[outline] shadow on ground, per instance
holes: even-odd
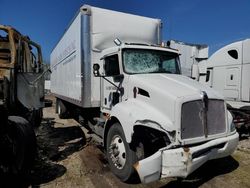
[[[194,188],[198,187],[217,176],[229,173],[235,170],[239,167],[239,163],[232,157],[230,156],[228,157],[209,161],[206,163],[185,179],[181,180],[174,180],[163,186],[161,187],[164,188],[178,188],[176,187]]]
[[[66,158],[73,153],[82,149],[86,143],[86,138],[83,132],[79,126],[62,127],[56,128],[54,126],[55,122],[54,119],[49,118],[43,120],[41,126],[36,129],[37,141],[37,156],[34,163],[33,167],[29,175],[15,176],[6,175],[0,174],[0,187],[17,188],[25,188],[29,187],[36,188],[41,184],[47,183],[63,175],[68,170],[62,165],[56,163]]]
[[[240,141],[249,139],[250,135],[250,133],[248,134],[244,134],[240,135],[239,139]]]

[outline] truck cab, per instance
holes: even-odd
[[[135,166],[143,182],[148,182],[161,177],[185,177],[205,162],[206,160],[225,156],[234,151],[237,145],[238,135],[235,131],[231,114],[227,111],[223,97],[212,89],[184,76],[180,75],[181,71],[179,61],[179,52],[173,49],[156,46],[133,44],[122,44],[119,46],[107,49],[103,51],[100,65],[94,64],[93,69],[94,76],[101,78],[101,111],[106,119],[105,130],[102,136],[105,140],[107,151],[110,155],[110,158],[115,167],[123,167],[128,159],[123,156],[128,156],[129,150],[126,150],[126,143],[134,144],[138,147],[141,143],[142,148],[135,151],[138,161]],[[118,140],[121,139],[121,143],[115,139],[117,135],[109,135],[110,130],[116,122],[122,127],[123,133]],[[177,164],[173,165],[171,163],[175,157],[181,159]],[[155,167],[150,170],[145,167],[149,165]],[[211,154],[203,156],[202,152],[205,151]],[[181,161],[186,161],[189,165],[182,164]],[[184,148],[188,148],[187,154]],[[200,145],[193,147],[190,145]],[[117,149],[112,149],[115,145]],[[191,159],[194,163],[190,162]]]
[[[179,63],[178,52],[174,50],[170,49],[167,50],[163,48],[159,47],[154,47],[146,45],[133,45],[127,44],[120,47],[116,47],[103,51],[103,64],[102,75],[104,75],[106,79],[102,79],[101,83],[102,83],[101,97],[102,111],[109,113],[113,106],[120,102],[128,100],[131,96],[132,93],[136,99],[137,94],[149,98],[149,93],[145,90],[136,86],[132,87],[130,84],[131,78],[138,77],[143,77],[143,75],[148,74],[154,75],[159,73],[163,73],[180,74],[180,68]]]
[[[4,101],[4,102],[7,107],[10,114],[18,114],[26,118],[34,125],[39,125],[41,121],[42,117],[42,109],[44,105],[44,80],[43,75],[44,73],[42,63],[42,58],[41,49],[39,45],[29,39],[29,37],[21,35],[18,31],[13,28],[6,26],[0,25],[0,82],[3,89],[0,93],[2,97],[0,100]]]
[[[250,58],[248,52],[250,48],[250,39],[246,39],[246,40],[235,42],[224,47],[219,50],[212,55],[207,61],[200,65],[201,69],[200,73],[206,73],[199,77],[200,82],[208,85],[216,90],[222,94],[228,101],[243,102],[250,102],[250,96],[249,89],[250,85],[249,80],[250,80],[249,76],[250,66],[249,67]]]

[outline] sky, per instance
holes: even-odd
[[[209,45],[209,53],[211,54],[222,47],[230,43],[250,37],[250,0],[159,0],[72,0],[0,0],[0,24],[10,25],[15,28],[23,34],[28,36],[34,41],[41,45],[45,62],[49,64],[49,57],[52,50],[61,37],[67,27],[80,7],[85,4],[143,16],[161,19],[163,24],[163,40],[167,41],[171,39],[178,40],[190,43],[205,44]]]

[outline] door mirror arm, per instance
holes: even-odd
[[[120,87],[119,88],[120,85],[119,83],[119,86],[118,86],[109,80],[103,75],[100,75],[100,77],[101,77],[108,82],[114,86],[122,93],[123,93],[123,89]],[[119,81],[121,82],[123,80],[124,76],[125,75],[121,74],[113,77],[115,78],[113,79],[116,79],[116,77],[119,77]]]
[[[100,65],[98,64],[94,64],[93,67],[93,73],[95,77],[101,77],[114,86],[121,92],[124,92],[121,90],[123,89],[118,86],[114,84],[114,83],[107,79],[105,75],[101,75],[99,71],[100,67]],[[115,75],[113,76],[115,81],[120,82],[124,79],[124,75],[122,74],[118,74],[120,75]]]

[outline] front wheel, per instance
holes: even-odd
[[[136,162],[137,160],[135,151],[131,150],[130,146],[129,145],[126,141],[124,133],[120,124],[116,123],[111,126],[111,127],[108,133],[107,138],[107,142],[106,146],[107,156],[110,168],[113,173],[119,178],[123,181],[126,182],[132,179],[136,172],[133,166]]]

